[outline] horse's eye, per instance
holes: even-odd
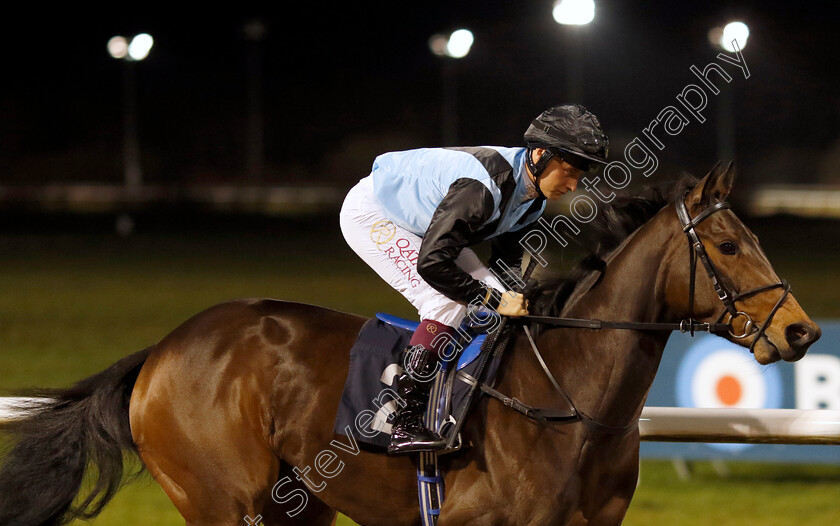
[[[735,255],[738,251],[738,247],[734,242],[730,241],[725,241],[719,245],[720,252],[726,255]]]

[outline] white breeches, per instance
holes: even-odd
[[[427,284],[417,273],[416,265],[422,238],[396,225],[386,217],[374,193],[372,176],[367,176],[351,189],[345,198],[340,214],[340,226],[347,243],[380,277],[401,294],[417,309],[421,320],[428,319],[454,327],[458,326],[466,312],[467,305],[448,298]],[[496,277],[487,269],[472,250],[464,248],[456,260],[456,264],[475,278],[502,292],[506,290]]]

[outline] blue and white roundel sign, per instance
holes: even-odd
[[[688,349],[678,368],[676,382],[676,397],[678,405],[684,407],[713,408],[781,408],[783,395],[781,374],[777,368],[759,365],[747,350],[720,337],[704,335]],[[709,444],[711,447],[731,451],[747,448],[751,444]]]

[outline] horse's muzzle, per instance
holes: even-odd
[[[788,348],[780,351],[782,359],[790,362],[799,360],[804,356],[809,347],[821,337],[821,330],[817,324],[810,322],[804,322],[792,323],[786,327],[784,333]]]

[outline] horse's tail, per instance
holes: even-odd
[[[148,348],[120,360],[105,370],[66,389],[42,389],[30,391],[27,395],[36,397],[16,407],[22,416],[0,423],[0,432],[11,438],[0,466],[0,525],[11,526],[60,525],[76,518],[88,519],[97,515],[120,488],[124,472],[124,450],[134,456],[138,452],[130,431],[128,411],[130,396],[137,377],[152,348]],[[89,489],[86,495],[73,504],[84,483]],[[92,476],[84,477],[89,464],[95,467],[95,482]],[[142,471],[142,462],[139,469],[132,475],[136,478]]]

